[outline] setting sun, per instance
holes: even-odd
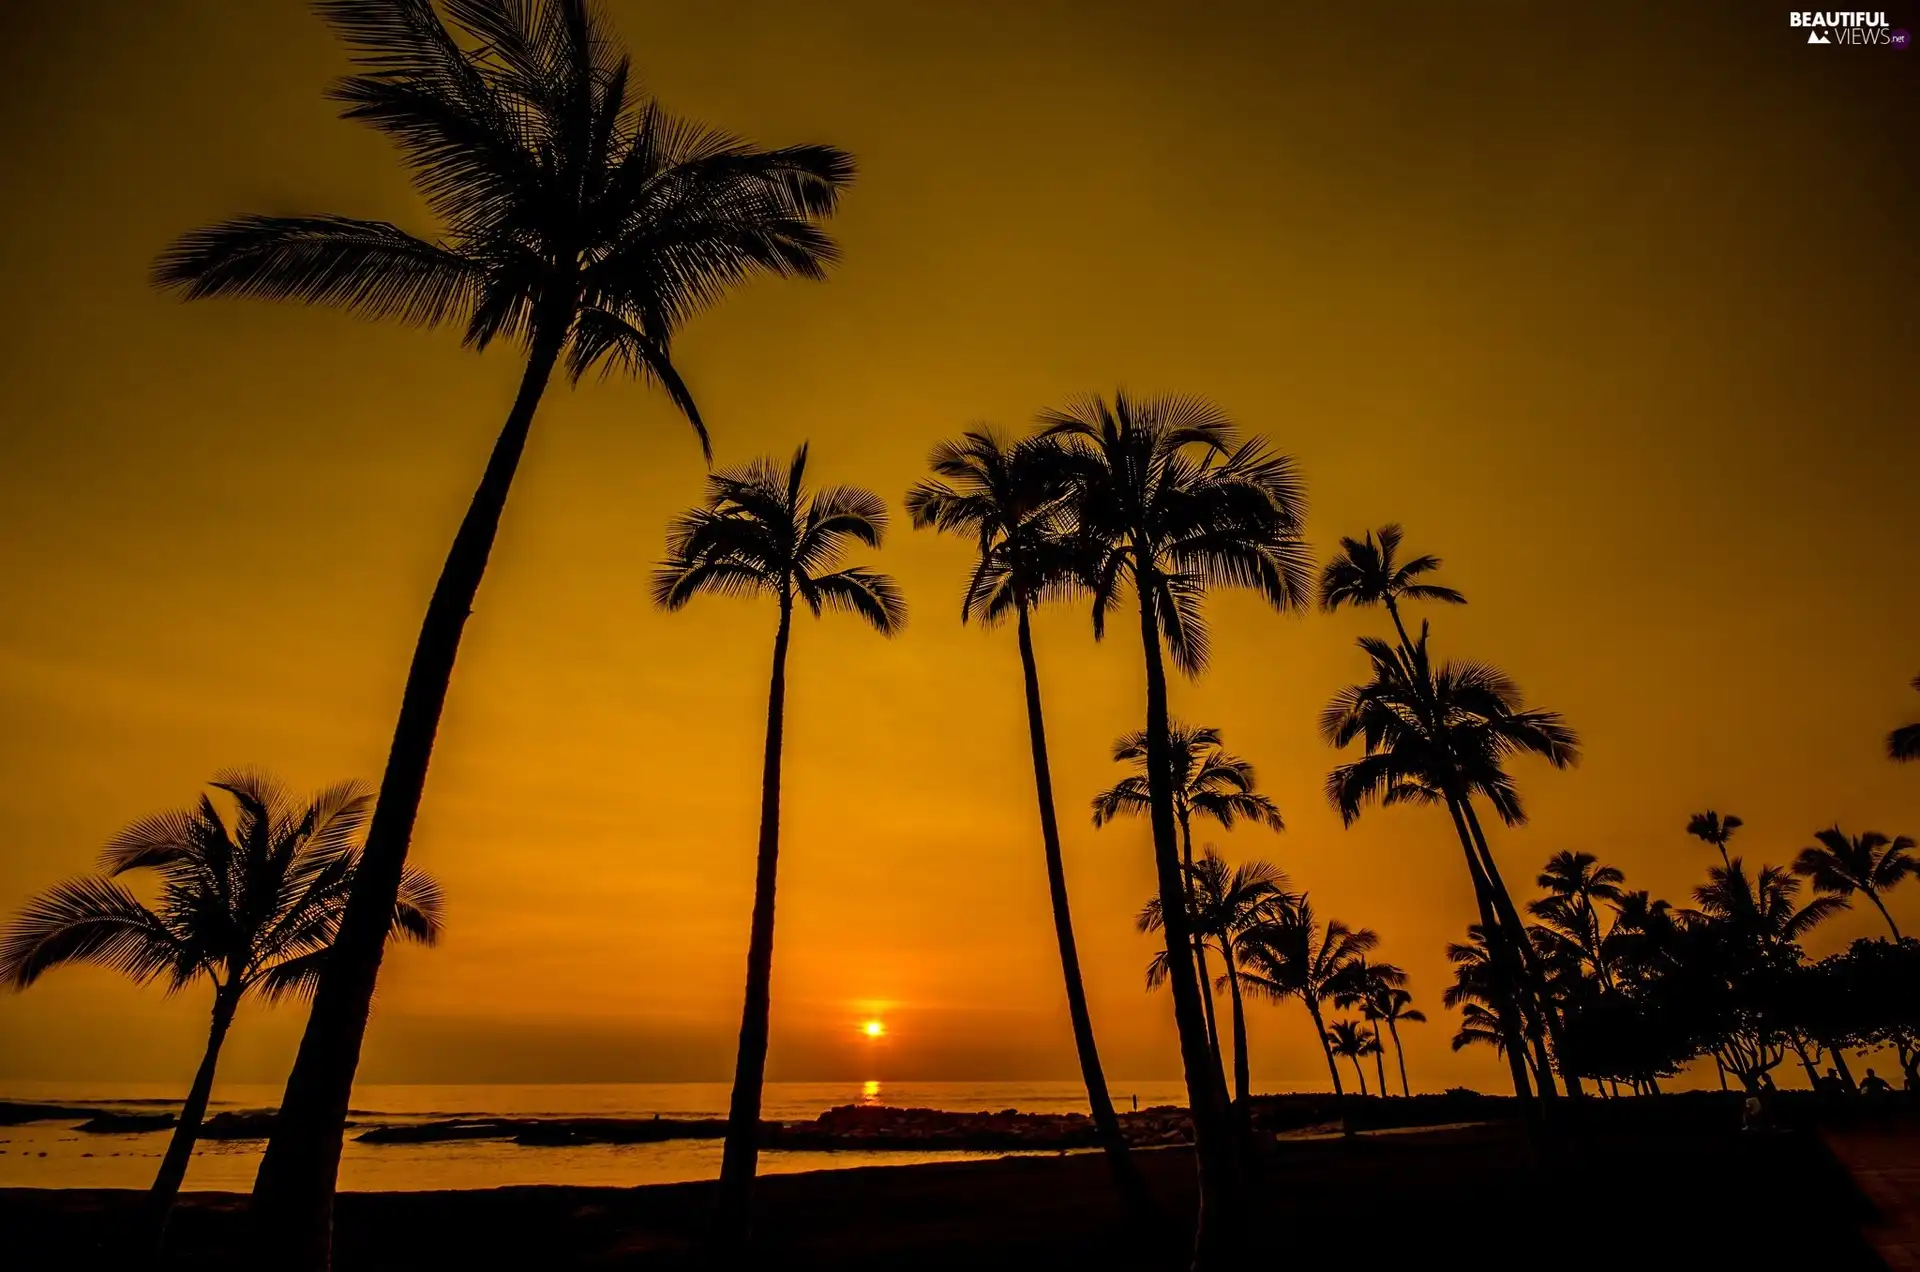
[[[886,1032],[886,1028],[883,1022],[876,1020],[868,1020],[862,1027],[862,1031],[868,1038],[877,1039],[883,1036]]]

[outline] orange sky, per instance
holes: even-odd
[[[1739,812],[1748,859],[1787,860],[1819,825],[1920,834],[1920,770],[1883,759],[1885,731],[1920,714],[1915,411],[1916,52],[1805,46],[1772,8],[1466,6],[1371,17],[1336,6],[742,4],[612,3],[649,86],[674,107],[768,143],[827,140],[857,153],[863,173],[837,226],[847,258],[830,284],[759,284],[689,328],[677,352],[727,462],[812,441],[816,473],[901,497],[933,441],[982,418],[1015,426],[1073,393],[1127,386],[1205,392],[1301,462],[1316,545],[1397,518],[1473,603],[1435,616],[1441,650],[1493,659],[1582,730],[1588,762],[1571,774],[1521,770],[1535,822],[1494,842],[1511,880],[1560,848],[1591,850],[1680,901],[1709,855],[1680,830],[1695,808]],[[379,771],[419,613],[516,380],[511,354],[464,354],[454,338],[263,304],[178,305],[146,290],[147,262],[178,231],[240,211],[334,211],[432,229],[381,139],[334,118],[321,92],[342,54],[300,4],[74,2],[0,13],[0,105],[10,126],[0,268],[0,911],[79,869],[125,821],[189,799],[217,767],[258,762],[303,787]],[[724,1079],[741,998],[771,607],[714,600],[662,617],[645,591],[668,516],[700,493],[699,449],[661,396],[617,382],[549,395],[463,649],[414,847],[451,897],[443,948],[389,959],[361,1075],[383,1081]],[[957,625],[968,547],[899,527],[881,556],[915,609],[891,644],[842,617],[799,628],[792,663],[772,1078],[1074,1077],[1037,837],[1013,639]],[[1317,708],[1364,665],[1350,642],[1375,616],[1280,618],[1233,596],[1217,602],[1214,668],[1174,703],[1256,762],[1290,829],[1206,837],[1282,863],[1325,913],[1377,928],[1435,1023],[1406,1031],[1415,1084],[1500,1083],[1491,1053],[1449,1054],[1442,951],[1473,908],[1450,827],[1437,812],[1376,811],[1345,833],[1323,800]],[[1080,611],[1048,614],[1038,635],[1070,875],[1097,1032],[1117,1080],[1178,1074],[1168,1003],[1140,989],[1149,943],[1130,922],[1153,883],[1144,825],[1091,830],[1084,801],[1116,775],[1104,749],[1142,716],[1137,642],[1093,644]],[[75,969],[0,1002],[0,1078],[186,1079],[202,1045],[205,1007]],[[1312,1083],[1324,1074],[1301,1010],[1253,1009],[1255,1084]],[[243,1016],[222,1073],[234,1082],[283,1076],[301,1013]],[[1857,912],[1819,934],[1820,952],[1876,927]],[[1892,905],[1920,927],[1920,885]]]

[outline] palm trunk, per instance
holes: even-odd
[[[1397,1023],[1392,1018],[1388,1018],[1389,1029],[1396,1054],[1396,1058],[1403,1089],[1403,1097],[1410,1098],[1410,1088],[1408,1083],[1403,1048],[1397,1033]]]
[[[1375,1028],[1375,1034],[1376,1048],[1374,1052],[1376,1063],[1377,1089],[1380,1091],[1382,1099],[1386,1098],[1387,1085],[1384,1073],[1384,1047],[1379,1044],[1377,1022]]]
[[[437,731],[463,631],[495,540],[501,516],[541,397],[566,338],[568,323],[547,320],[537,330],[517,396],[446,560],[420,631],[376,805],[348,903],[325,967],[253,1192],[252,1215],[263,1253],[287,1272],[324,1272],[329,1263],[333,1196],[348,1104],[384,948]]]
[[[1862,889],[1873,903],[1888,924],[1893,939],[1897,945],[1902,939],[1900,932],[1886,907],[1875,889],[1869,888]]]
[[[1821,1039],[1822,1045],[1826,1047],[1846,1091],[1852,1093],[1857,1091],[1857,1085],[1842,1050],[1832,1042]]]
[[[1491,895],[1503,923],[1509,925],[1522,976],[1522,1003],[1532,1007],[1530,1034],[1539,1059],[1540,1089],[1543,1101],[1550,1102],[1557,1096],[1551,1063],[1541,1031],[1551,1035],[1556,1049],[1565,1056],[1559,1017],[1546,992],[1545,983],[1526,937],[1526,931],[1502,879],[1470,799],[1462,798],[1462,808],[1489,882]],[[1582,1094],[1578,1078],[1570,1073],[1562,1073],[1570,1097],[1577,1098]]]
[[[1322,1048],[1329,1070],[1336,1098],[1344,1095],[1343,1085],[1337,1070],[1337,1062],[1327,1035],[1317,1002],[1312,997],[1303,994],[1303,999],[1309,1012],[1318,1042]]]
[[[1144,1183],[1132,1158],[1114,1109],[1099,1058],[1077,954],[1054,801],[1040,689],[1027,608],[1023,603],[1018,611],[1018,641],[1022,664],[1032,757],[1052,909],[1073,1034],[1092,1115],[1118,1189],[1129,1207],[1147,1201]]]
[[[1449,796],[1447,804],[1465,855],[1483,929],[1486,934],[1496,982],[1493,987],[1494,1006],[1505,1043],[1503,1049],[1517,1097],[1529,1121],[1535,1116],[1533,1083],[1529,1078],[1527,1053],[1516,1004],[1517,989],[1511,957],[1502,938],[1489,894],[1490,890],[1473,848],[1469,830],[1457,799]]]
[[[239,1002],[241,990],[230,984],[217,987],[211,1014],[210,1034],[204,1056],[185,1101],[161,1165],[147,1199],[150,1244],[156,1252],[163,1242],[169,1214],[182,1186],[210,1098],[221,1049]]]
[[[1207,961],[1204,937],[1196,936],[1192,942],[1209,1047],[1222,1092],[1226,1090],[1222,1051],[1219,1037],[1211,976]],[[1198,914],[1189,814],[1180,811],[1177,815],[1182,839],[1186,901],[1189,917]]]
[[[1358,1083],[1360,1087],[1360,1094],[1364,1097],[1369,1093],[1364,1080],[1364,1072],[1357,1054],[1348,1057],[1354,1066]]]
[[[783,590],[772,664],[766,728],[761,817],[744,1003],[719,1185],[716,1237],[722,1246],[744,1247],[750,1238],[752,1194],[760,1139],[760,1117],[769,1034],[770,994],[779,840],[780,792],[786,664],[792,617],[792,596]]]
[[[1199,1180],[1199,1204],[1192,1266],[1195,1272],[1217,1272],[1237,1264],[1242,1237],[1244,1203],[1239,1158],[1229,1122],[1218,1066],[1208,1046],[1204,1010],[1199,999],[1193,940],[1178,849],[1170,775],[1167,687],[1156,620],[1152,608],[1154,591],[1147,554],[1134,545],[1134,559],[1147,693],[1148,780],[1156,869],[1169,964],[1170,986],[1193,1125]]]
[[[1244,1007],[1237,972],[1236,961],[1230,943],[1222,951],[1230,992],[1234,1053],[1234,1100],[1247,1109],[1250,1090],[1250,1065]]]

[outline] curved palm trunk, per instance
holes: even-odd
[[[1205,939],[1197,936],[1192,942],[1209,1048],[1223,1093],[1225,1089],[1224,1066],[1210,973],[1207,961]],[[1182,839],[1186,903],[1190,917],[1198,912],[1189,814],[1180,811],[1177,815]]]
[[[1214,1272],[1234,1265],[1240,1249],[1244,1225],[1242,1179],[1217,1062],[1209,1048],[1204,1011],[1199,999],[1193,940],[1179,855],[1170,776],[1169,717],[1166,682],[1157,625],[1152,609],[1151,577],[1140,577],[1146,556],[1135,544],[1136,585],[1146,678],[1149,797],[1156,869],[1169,964],[1169,980],[1194,1133],[1199,1180],[1199,1204],[1192,1266],[1196,1272]]]
[[[1502,1052],[1507,1062],[1517,1098],[1530,1123],[1536,1115],[1525,1042],[1514,1000],[1516,996],[1511,957],[1501,933],[1489,895],[1490,890],[1474,851],[1469,831],[1457,799],[1448,797],[1447,804],[1465,855],[1483,929],[1486,933],[1495,976],[1494,1005],[1504,1043]]]
[[[769,1034],[770,998],[779,838],[780,787],[786,665],[792,617],[792,596],[782,594],[780,621],[774,646],[766,729],[761,816],[745,995],[719,1186],[716,1236],[722,1245],[744,1246],[750,1237],[752,1192],[760,1140],[760,1117]]]
[[[1231,945],[1223,943],[1222,956],[1229,984],[1234,1050],[1234,1100],[1244,1108],[1248,1107],[1250,1091],[1250,1065],[1243,999],[1238,978],[1236,962]]]
[[[1387,1020],[1392,1041],[1394,1046],[1399,1073],[1402,1083],[1404,1097],[1410,1098],[1410,1090],[1404,1058],[1404,1051],[1397,1033],[1397,1022],[1390,1016]]]
[[[1023,603],[1018,611],[1018,641],[1022,664],[1031,748],[1052,909],[1073,1034],[1094,1122],[1122,1199],[1132,1207],[1147,1201],[1144,1185],[1115,1114],[1099,1057],[1077,954],[1055,808],[1040,689],[1027,608]]]
[[[1378,1026],[1376,1022],[1376,1047],[1374,1052],[1376,1063],[1377,1089],[1381,1092],[1382,1099],[1386,1097],[1388,1089],[1384,1072],[1384,1047],[1380,1044],[1377,1034]]]
[[[1902,940],[1901,934],[1890,914],[1879,895],[1877,889],[1871,888],[1864,888],[1860,890],[1865,892],[1888,924],[1893,940],[1897,943]]]
[[[1336,1098],[1344,1095],[1343,1085],[1337,1069],[1337,1062],[1326,1032],[1317,1001],[1309,995],[1302,995],[1310,1015],[1317,1039],[1322,1048],[1328,1066]]]
[[[182,1108],[161,1165],[148,1195],[147,1208],[150,1241],[156,1250],[162,1243],[170,1213],[182,1185],[209,1102],[221,1049],[239,1003],[240,992],[232,986],[221,986],[215,990],[209,1038],[203,1058]]]
[[[443,567],[420,631],[377,801],[348,903],[324,970],[253,1192],[252,1215],[256,1234],[276,1267],[296,1272],[322,1272],[329,1264],[333,1196],[347,1108],[391,918],[463,629],[487,564],[510,488],[540,401],[566,337],[567,323],[548,320],[537,330],[519,391]]]
[[[1360,1087],[1360,1094],[1364,1097],[1369,1094],[1364,1078],[1364,1072],[1357,1054],[1348,1057],[1355,1069],[1358,1083]]]
[[[1540,1075],[1540,1091],[1543,1101],[1551,1102],[1557,1095],[1553,1079],[1553,1069],[1542,1032],[1552,1037],[1556,1050],[1565,1055],[1559,1016],[1546,992],[1544,980],[1525,935],[1526,931],[1502,879],[1470,799],[1461,799],[1462,809],[1486,874],[1492,899],[1503,923],[1508,925],[1521,973],[1521,1001],[1529,1020],[1529,1032],[1537,1057],[1536,1068]],[[1563,1075],[1569,1097],[1578,1098],[1582,1093],[1578,1078],[1567,1072]]]

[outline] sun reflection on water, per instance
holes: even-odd
[[[881,1083],[877,1080],[869,1080],[864,1083],[860,1103],[864,1105],[879,1104],[881,1095]]]

